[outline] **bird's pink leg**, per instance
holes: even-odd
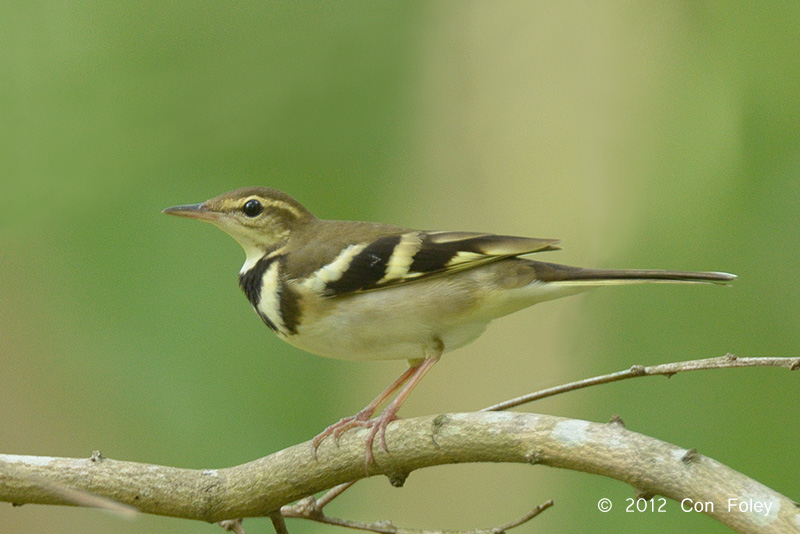
[[[366,441],[366,462],[367,468],[374,460],[372,450],[373,443],[376,435],[380,434],[380,442],[383,449],[388,452],[385,436],[385,431],[388,424],[398,418],[396,414],[411,392],[427,373],[439,360],[441,353],[439,353],[434,357],[425,358],[422,363],[415,367],[409,368],[415,370],[406,384],[397,396],[381,413],[378,417],[367,422],[367,426],[371,429]]]
[[[433,366],[440,358],[442,350],[437,350],[434,356],[427,357],[419,363],[411,366],[362,410],[353,416],[347,417],[328,427],[312,440],[312,447],[315,452],[325,438],[332,435],[336,440],[344,432],[355,427],[364,427],[370,429],[366,439],[366,467],[375,461],[372,450],[375,437],[380,433],[380,442],[383,449],[388,452],[385,435],[387,425],[398,418],[397,413],[411,392]],[[385,402],[391,395],[402,387],[401,391],[377,418],[370,419],[379,406]]]
[[[346,417],[335,423],[329,426],[312,440],[312,446],[315,451],[323,440],[332,434],[336,440],[344,432],[349,429],[359,426],[367,426],[366,424],[377,408],[382,404],[411,377],[420,366],[422,364],[410,367],[406,370],[390,385],[383,391],[364,408],[356,414],[352,416]]]

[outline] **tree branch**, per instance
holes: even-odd
[[[495,527],[453,531],[414,529],[396,526],[390,522],[385,521],[374,523],[365,523],[326,516],[322,512],[322,508],[314,503],[310,506],[306,505],[296,505],[282,508],[282,513],[284,517],[307,519],[318,522],[347,528],[367,531],[379,534],[502,534],[533,519],[545,510],[553,505],[553,501],[549,500],[536,507],[518,519],[503,525]]]
[[[517,462],[565,468],[611,477],[631,485],[641,493],[715,504],[708,515],[741,532],[768,533],[795,532],[800,524],[800,508],[788,498],[705,456],[625,429],[617,423],[602,424],[531,413],[466,413],[422,417],[397,421],[386,429],[390,454],[377,447],[369,475],[385,475],[395,482],[402,481],[415,469],[444,464],[474,462]],[[263,458],[231,468],[195,470],[103,459],[79,459],[0,455],[0,500],[13,503],[78,504],[54,487],[69,487],[114,500],[147,513],[213,522],[240,517],[271,516],[284,505],[326,489],[364,477],[364,430],[346,432],[337,443],[325,439],[314,456],[309,442],[290,447]],[[754,499],[770,504],[770,514],[766,516],[726,509],[730,498]]]
[[[669,363],[650,366],[635,365],[625,370],[609,374],[602,375],[565,384],[517,397],[480,410],[481,412],[502,411],[551,396],[592,386],[604,384],[631,378],[662,375],[668,377],[681,372],[718,369],[748,367],[785,367],[792,371],[800,369],[800,358],[783,358],[749,357],[741,358],[729,353],[724,356],[720,357]]]
[[[682,501],[713,503],[707,514],[742,532],[795,532],[800,524],[798,504],[706,456],[626,430],[616,419],[606,425],[537,414],[501,414],[495,412],[559,393],[638,376],[667,375],[693,370],[776,365],[794,370],[800,368],[799,358],[740,358],[728,355],[718,358],[672,363],[646,367],[634,366],[627,370],[587,379],[530,394],[485,409],[481,413],[438,415],[394,422],[386,431],[391,453],[377,449],[374,464],[364,473],[364,430],[345,433],[338,442],[326,439],[315,454],[309,443],[297,445],[258,460],[232,468],[196,470],[109,460],[96,452],[88,459],[0,455],[0,501],[15,503],[63,504],[107,508],[128,514],[134,508],[147,513],[216,522],[228,530],[243,533],[240,517],[269,516],[279,534],[286,531],[283,517],[297,517],[381,533],[424,534],[430,532],[396,527],[390,523],[362,523],[325,516],[321,509],[361,477],[383,474],[395,485],[401,485],[412,470],[440,464],[472,462],[526,462],[571,469],[612,477],[632,485],[639,496],[661,495]],[[729,506],[729,499],[752,499],[770,506],[767,514],[751,514]],[[499,527],[470,530],[471,534],[496,534],[531,519],[553,503],[547,502],[517,521]],[[334,488],[317,500],[309,496],[291,507],[287,504],[329,488]]]

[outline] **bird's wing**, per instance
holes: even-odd
[[[323,265],[297,283],[326,296],[339,296],[358,292],[375,290],[467,269],[505,258],[526,254],[557,249],[558,240],[495,235],[483,233],[404,231],[382,236],[368,242],[353,243],[343,247]]]

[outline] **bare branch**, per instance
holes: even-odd
[[[680,372],[747,367],[783,367],[793,370],[800,369],[800,358],[756,357],[739,358],[731,353],[721,357],[668,363],[645,367],[639,365],[635,365],[625,370],[581,380],[538,391],[499,403],[480,410],[482,412],[501,411],[506,410],[531,402],[563,393],[588,387],[637,377],[663,375],[669,377]]]
[[[490,528],[447,531],[440,530],[414,529],[395,526],[389,521],[382,521],[371,523],[367,523],[327,516],[323,512],[323,508],[330,502],[352,486],[356,481],[352,481],[335,487],[318,499],[311,496],[304,498],[294,505],[286,505],[281,508],[281,513],[284,517],[303,519],[359,530],[374,532],[378,534],[438,534],[448,532],[452,534],[500,534],[533,519],[543,511],[553,505],[553,501],[549,500],[535,508],[520,518],[504,525]]]
[[[316,505],[320,511],[328,504],[334,499],[340,495],[345,491],[355,484],[355,481],[351,481],[346,483],[338,485],[330,490],[318,499],[316,501]]]
[[[529,521],[537,516],[545,510],[551,507],[554,503],[552,499],[547,501],[536,507],[521,517],[511,522],[491,530],[493,534],[500,534],[523,524]]]
[[[618,424],[604,424],[531,413],[492,412],[430,416],[396,421],[387,428],[388,453],[377,447],[369,474],[399,479],[420,468],[442,464],[476,462],[508,462],[531,463],[576,470],[618,479],[647,494],[660,495],[680,501],[714,502],[714,509],[707,514],[738,531],[764,534],[795,531],[800,523],[800,509],[790,499],[699,453],[635,433]],[[268,517],[284,505],[317,492],[364,477],[364,430],[343,433],[337,446],[331,439],[321,443],[315,458],[309,443],[302,443],[249,463],[225,469],[195,470],[119,461],[0,455],[0,501],[18,503],[75,504],[27,475],[44,478],[50,483],[86,491],[138,508],[141,512],[213,522],[240,517]],[[771,505],[768,517],[727,508],[729,498],[752,498]]]
[[[395,526],[389,521],[383,521],[372,523],[367,523],[326,516],[319,511],[312,511],[308,509],[296,509],[292,507],[284,507],[281,512],[287,517],[306,519],[322,523],[371,532],[378,534],[501,534],[529,521],[553,505],[553,500],[548,500],[514,521],[495,527],[461,530],[439,530],[415,529]]]

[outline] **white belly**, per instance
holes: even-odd
[[[325,300],[319,310],[306,310],[295,335],[283,338],[288,342],[313,354],[344,360],[380,360],[425,358],[442,345],[445,352],[464,346],[482,334],[491,318],[469,317],[471,309],[476,309],[471,298],[454,299],[450,293],[450,305],[443,310],[441,303],[445,296],[444,292],[439,299],[426,299],[413,305],[415,293],[408,292],[411,286],[392,288]],[[446,290],[439,284],[429,284],[433,293]]]
[[[468,344],[481,335],[492,320],[536,303],[579,292],[586,288],[534,281],[517,287],[502,285],[492,268],[478,268],[456,274],[343,297],[307,300],[295,335],[283,337],[287,342],[314,354],[343,360],[379,360],[424,358],[433,354],[441,347],[447,352]]]

